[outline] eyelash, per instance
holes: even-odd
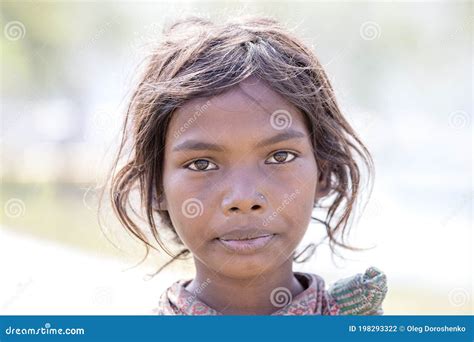
[[[268,159],[275,156],[278,153],[285,152],[291,155],[293,155],[293,158],[288,161],[280,162],[273,162],[269,163],[265,162],[267,164],[273,164],[280,165],[289,163],[295,160],[295,159],[300,156],[295,152],[286,150],[279,150],[275,152],[267,159]],[[198,161],[206,161],[210,163],[215,165],[215,164],[206,159],[200,158],[187,163],[184,167],[190,170],[198,172],[204,172],[216,170],[216,169],[203,170],[195,169],[189,167]]]

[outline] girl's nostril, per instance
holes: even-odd
[[[253,208],[251,209],[256,210],[261,208],[261,206],[259,205],[255,205],[251,207]]]

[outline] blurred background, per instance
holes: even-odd
[[[0,173],[1,177],[0,240],[0,314],[148,314],[155,307],[160,293],[175,280],[194,275],[192,262],[179,262],[151,279],[147,275],[166,259],[155,252],[144,264],[134,267],[144,255],[144,249],[122,230],[107,207],[102,211],[103,227],[99,227],[97,220],[98,197],[116,150],[125,107],[143,59],[153,42],[160,38],[164,24],[191,14],[219,20],[240,15],[270,15],[282,21],[314,48],[331,79],[343,111],[374,155],[376,174],[373,193],[364,213],[354,226],[351,241],[360,247],[374,247],[366,252],[345,253],[346,260],[336,259],[333,263],[328,246],[320,245],[314,258],[295,269],[321,274],[329,284],[340,278],[363,272],[372,265],[382,269],[389,278],[389,290],[384,308],[386,314],[473,314],[472,156],[472,27],[474,19],[471,2],[292,2],[288,1],[236,2],[231,1],[209,2],[3,2],[1,6],[1,94]],[[322,231],[322,227],[311,225],[303,243],[314,241]]]

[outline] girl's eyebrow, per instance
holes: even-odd
[[[187,150],[198,150],[196,151],[205,150],[210,150],[219,152],[223,152],[226,150],[224,148],[217,144],[200,141],[192,139],[189,139],[178,145],[173,148],[172,152]],[[305,138],[307,134],[291,129],[290,129],[276,135],[259,142],[253,148],[260,148],[269,145],[275,144],[279,142],[288,140],[293,139],[298,139]]]

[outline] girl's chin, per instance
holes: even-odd
[[[231,265],[220,270],[219,273],[224,276],[229,278],[236,279],[244,280],[255,279],[264,276],[270,270],[274,268],[274,265],[265,264],[252,262],[247,262],[240,265]]]
[[[256,277],[260,276],[277,268],[289,258],[291,258],[291,252],[289,256],[287,256],[282,253],[283,249],[276,244],[275,246],[262,249],[251,253],[247,251],[242,253],[236,253],[223,246],[213,250],[213,256],[208,255],[209,260],[205,263],[215,271],[228,277],[242,279]],[[220,242],[216,242],[218,245]]]

